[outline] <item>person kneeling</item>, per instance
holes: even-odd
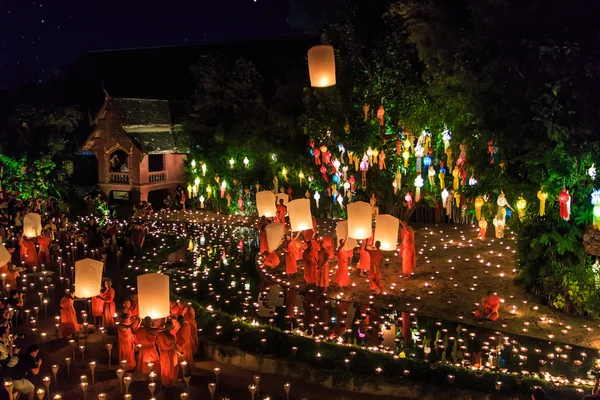
[[[486,296],[483,297],[480,305],[480,309],[476,310],[474,314],[477,319],[484,319],[489,320],[493,322],[499,318],[499,310],[501,301],[500,297],[496,294],[489,290]]]

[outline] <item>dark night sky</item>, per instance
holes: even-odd
[[[0,87],[7,87],[32,76],[34,72],[64,67],[75,60],[88,50],[97,50],[170,45],[280,36],[291,33],[286,21],[288,9],[287,0],[103,0],[0,0]]]

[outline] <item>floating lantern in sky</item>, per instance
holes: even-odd
[[[336,84],[335,56],[333,46],[327,45],[317,45],[308,50],[308,62],[310,79],[312,87],[316,87],[323,88],[332,86]]]
[[[372,206],[368,203],[359,201],[347,205],[348,223],[348,236],[357,239],[366,239],[372,236]]]
[[[41,215],[37,213],[27,213],[23,219],[23,236],[28,238],[32,238],[40,236],[42,231]]]
[[[74,281],[75,285],[75,290],[74,295],[78,298],[90,298],[99,294],[99,291],[102,284],[103,262],[88,258],[77,261],[75,264],[75,277]]]
[[[395,251],[397,247],[399,224],[398,218],[387,214],[381,214],[376,217],[376,224],[374,238],[374,242],[380,241],[381,245],[380,249],[384,251]]]
[[[266,230],[268,248],[269,252],[275,251],[281,244],[283,240],[284,232],[283,224],[279,223],[271,223],[265,227],[265,232]]]
[[[348,237],[348,222],[349,221],[346,220],[337,222],[336,227],[336,233],[337,241],[336,246],[339,245],[339,241],[343,239],[347,238],[343,248],[345,250],[350,250],[358,246],[356,239]]]
[[[276,217],[276,196],[273,192],[269,191],[261,191],[256,194],[257,209],[259,217],[264,216],[268,218]]]
[[[290,201],[288,205],[288,213],[290,221],[291,231],[300,231],[307,230],[312,228],[312,215],[310,211],[310,201],[307,199],[295,199],[297,200]]]
[[[139,308],[139,314],[141,318],[148,316],[154,319],[159,319],[164,318],[170,315],[170,291],[169,284],[170,280],[168,275],[154,273],[150,274],[139,275],[137,278],[137,284]]]

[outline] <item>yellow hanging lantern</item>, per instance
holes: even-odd
[[[545,216],[545,207],[546,201],[548,197],[548,193],[544,192],[543,191],[543,187],[538,191],[537,196],[540,201],[539,215],[541,216]]]
[[[206,174],[207,168],[206,164],[202,164],[201,168],[203,176],[207,175]]]
[[[431,186],[435,186],[435,178],[436,172],[434,167],[432,166],[434,165],[430,165],[428,169],[428,174],[429,182]]]
[[[373,164],[373,153],[374,153],[371,147],[368,147],[366,154],[368,158],[369,166],[372,166]]]
[[[521,221],[523,221],[525,214],[525,210],[527,202],[526,201],[522,196],[520,196],[516,203],[517,210],[520,222]]]
[[[189,184],[187,187],[188,195],[188,197],[192,197],[192,194],[193,190],[192,185]]]
[[[402,155],[404,160],[404,168],[407,168],[408,166],[408,162],[410,155],[407,149],[405,149]]]
[[[308,50],[308,63],[311,86],[320,88],[329,87],[335,85],[336,83],[335,58],[333,46],[327,45],[317,45]]]
[[[440,169],[440,171],[438,175],[440,183],[440,189],[444,189],[445,185],[445,174],[444,169]]]
[[[452,150],[449,146],[445,151],[447,156],[447,164],[449,169],[452,169],[453,163]]]
[[[298,175],[300,181],[300,185],[302,185],[304,177],[305,177],[303,171],[301,170]]]
[[[207,190],[206,188],[207,194],[207,198],[210,199],[212,194],[212,190],[210,186],[207,186]]]
[[[480,196],[478,196],[475,200],[474,204],[476,215],[476,217],[478,221],[481,220],[481,209],[485,202],[483,198]]]
[[[454,190],[458,190],[459,188],[459,183],[460,171],[458,167],[459,166],[455,166],[452,172],[453,180],[453,186]]]
[[[282,175],[287,182],[287,170],[285,167],[281,169],[283,170],[281,171]]]

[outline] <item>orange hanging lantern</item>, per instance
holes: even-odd
[[[322,88],[332,86],[336,84],[335,59],[333,46],[327,45],[317,45],[308,50],[308,61],[311,86]]]

